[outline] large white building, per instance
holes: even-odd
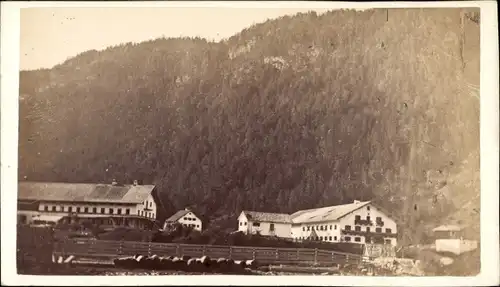
[[[188,208],[183,209],[185,210],[180,210],[165,220],[163,228],[166,229],[175,225],[176,224],[180,224],[185,227],[190,227],[193,229],[201,232],[202,230],[202,223],[201,219],[197,216],[196,217],[195,213]]]
[[[262,235],[275,236],[285,238],[290,238],[299,241],[310,240],[314,241],[335,242],[349,242],[362,244],[367,243],[379,243],[397,245],[397,225],[395,221],[390,218],[379,208],[375,206],[369,201],[364,202],[358,201],[354,201],[353,203],[298,211],[290,215],[284,214],[243,211],[238,218],[238,230],[247,233],[254,234],[258,232]]]
[[[151,185],[140,185],[135,180],[133,184],[126,185],[115,182],[108,184],[64,183],[32,182],[20,182],[18,186],[18,223],[27,224],[39,222],[68,223],[85,221],[102,226],[104,228],[119,226],[124,226],[142,228],[152,228],[157,215],[157,205],[153,193],[155,186]]]

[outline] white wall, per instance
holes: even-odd
[[[327,221],[329,222],[324,222],[306,223],[298,225],[294,225],[292,228],[293,238],[299,240],[299,241],[308,239],[313,229],[316,233],[319,238],[318,241],[335,242],[340,242],[340,230],[338,221]]]
[[[371,233],[377,233],[377,228],[381,228],[381,232],[385,233],[388,228],[392,234],[397,234],[397,226],[394,220],[393,220],[383,213],[382,211],[370,204],[369,204],[339,219],[339,229],[345,229],[346,224],[347,225],[351,226],[351,230],[356,230],[355,221],[356,214],[360,216],[363,221],[369,216],[371,221],[373,222],[373,226],[359,225],[360,231],[366,232],[369,227]],[[365,243],[365,236],[349,235],[342,235],[342,238],[348,237],[352,238],[350,242],[357,243]],[[384,241],[389,240],[391,245],[396,246],[397,244],[397,239],[394,237],[384,237]],[[377,226],[376,221],[376,217],[380,217],[385,224],[381,227]],[[360,242],[354,241],[356,236],[360,238]]]
[[[451,252],[457,255],[466,252],[473,250],[477,248],[477,241],[466,240],[454,239],[437,239],[435,242],[437,252]]]
[[[192,228],[201,232],[202,230],[202,222],[193,212],[189,212],[177,221],[181,224],[192,227]]]
[[[150,194],[147,199],[142,202],[141,204],[137,204],[135,207],[134,214],[137,215],[142,216],[153,219],[156,219],[157,213],[157,205],[152,195],[153,194]]]
[[[246,233],[253,234],[259,233],[264,236],[275,236],[285,238],[292,238],[291,228],[291,224],[289,223],[264,222],[260,222],[248,220],[242,213],[238,219],[238,230]],[[270,230],[272,225],[274,225],[274,230]],[[254,224],[258,224],[260,226],[255,226]]]
[[[39,211],[46,214],[57,214],[66,215],[71,212],[88,215],[118,215],[124,216],[128,215],[135,216],[140,216],[155,219],[157,214],[157,206],[151,194],[142,204],[132,204],[128,205],[109,203],[74,203],[66,202],[62,203],[56,202],[42,202],[39,206]],[[147,201],[150,210],[145,211]],[[86,207],[89,212],[84,212]],[[81,208],[79,212],[77,212],[77,208]],[[111,208],[113,213],[109,212]],[[96,208],[96,212],[94,212],[94,208]],[[47,207],[47,210],[44,208]]]
[[[238,218],[238,231],[244,232],[245,234],[249,233],[248,220],[244,214],[243,211]]]

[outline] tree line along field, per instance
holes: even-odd
[[[242,209],[275,212],[287,212],[360,200],[371,200],[391,212],[390,216],[398,220],[402,244],[422,241],[441,220],[459,219],[479,228],[479,189],[479,26],[470,15],[479,15],[475,9],[377,9],[364,11],[342,10],[321,14],[303,13],[257,24],[224,41],[211,42],[198,38],[180,38],[158,39],[137,44],[128,43],[97,51],[87,51],[52,68],[20,73],[20,109],[19,178],[35,181],[90,182],[130,182],[137,178],[157,186],[161,221],[179,209],[190,206],[215,229],[234,231],[237,216]]]

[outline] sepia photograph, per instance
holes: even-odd
[[[488,3],[489,14],[476,2],[464,2],[460,5],[432,5],[364,7],[362,3],[353,4],[277,2],[273,4],[215,2],[211,5],[193,2],[147,6],[155,2],[93,5],[49,3],[18,8],[17,56],[6,56],[16,63],[16,91],[2,93],[2,105],[7,95],[16,107],[14,134],[7,136],[2,108],[2,169],[10,167],[12,185],[6,187],[2,170],[2,209],[9,208],[8,217],[2,211],[2,251],[4,247],[4,221],[12,222],[10,267],[20,276],[30,275],[35,283],[39,277],[68,275],[89,277],[110,276],[148,285],[136,276],[160,276],[162,284],[207,284],[222,274],[233,285],[249,283],[246,278],[288,278],[281,284],[343,284],[342,277],[382,280],[386,278],[475,278],[495,270],[498,285],[498,174],[484,180],[483,168],[498,172],[498,81],[498,55],[484,59],[485,44],[498,49],[498,35],[491,34],[492,45],[485,42],[483,14],[487,14],[497,30],[496,3]],[[16,138],[14,150],[4,151],[4,137]],[[10,153],[16,164],[7,166],[3,157]],[[59,277],[57,284],[84,284],[75,280],[65,282]],[[181,283],[177,276],[200,279]],[[12,200],[4,201],[4,193],[10,193]],[[484,202],[492,201],[486,215]]]

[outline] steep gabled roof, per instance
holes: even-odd
[[[35,182],[20,182],[18,185],[18,200],[56,201],[83,202],[108,203],[131,203],[129,204],[141,203],[148,198],[155,186],[153,185],[123,185],[101,184],[67,183]]]
[[[294,223],[308,223],[317,222],[330,221],[337,220],[346,215],[370,203],[370,200],[365,202],[357,202],[348,204],[333,206],[318,208],[314,209],[302,210],[296,212],[291,215],[291,218]]]
[[[165,220],[167,222],[176,222],[181,218],[190,212],[193,212],[189,210],[180,210]]]
[[[264,222],[285,223],[290,223],[292,222],[289,214],[275,213],[258,212],[252,211],[243,211],[243,212],[248,219],[254,221]]]

